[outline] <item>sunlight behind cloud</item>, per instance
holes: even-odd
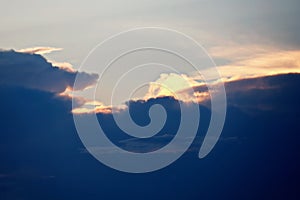
[[[300,73],[300,50],[281,50],[268,47],[248,46],[243,47],[236,47],[236,49],[233,47],[220,47],[211,49],[210,53],[213,57],[218,58],[222,58],[230,60],[229,64],[218,66],[218,70],[220,73],[224,81],[237,80],[249,78],[259,77],[279,74],[294,73]]]
[[[62,49],[63,48],[47,47],[31,47],[33,48],[28,48],[17,50],[17,52],[25,53],[34,54],[39,54],[41,55],[50,53],[54,51],[61,51]]]
[[[161,96],[172,96],[176,95],[176,92],[191,87],[191,86],[187,81],[188,79],[186,75],[180,75],[173,73],[169,73],[171,74],[161,74],[159,79],[154,82],[150,82],[148,92],[145,97],[148,98],[158,97]]]
[[[195,72],[190,74],[161,73],[157,79],[149,83],[144,92],[144,93],[127,100],[143,100],[147,101],[148,99],[169,96],[184,102],[203,103],[210,99],[210,93],[204,89],[206,86],[205,81],[209,81],[210,84],[217,84],[221,82],[225,83],[240,80],[281,74],[294,73],[300,73],[300,51],[296,50],[281,50],[270,46],[254,45],[229,44],[228,46],[216,46],[210,49],[209,52],[213,59],[222,59],[227,61],[226,64],[216,66],[221,78],[217,80],[204,80],[201,74]],[[113,108],[121,106],[124,110],[126,106],[124,101],[122,105],[115,105],[105,104],[91,108],[87,105],[73,112],[77,114],[95,112],[110,113]],[[197,89],[202,88],[201,91]]]

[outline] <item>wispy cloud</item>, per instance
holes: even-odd
[[[255,45],[249,45],[243,46],[233,45],[235,46],[221,47],[217,47],[210,49],[210,54],[215,58],[221,58],[229,60],[228,64],[219,66],[217,68],[224,81],[240,80],[248,78],[260,77],[279,74],[296,73],[300,73],[300,50],[283,50],[270,47],[259,46]]]
[[[63,48],[47,47],[31,47],[33,48],[28,48],[17,50],[17,52],[25,53],[34,54],[39,54],[41,55],[50,53],[54,51],[61,51],[62,49]]]
[[[47,61],[51,63],[53,63],[51,64],[55,67],[57,67],[66,71],[71,72],[75,72],[77,71],[73,68],[72,64],[71,64],[67,62],[58,62],[50,60]]]
[[[80,99],[84,101],[82,101],[78,104],[79,106],[71,111],[74,114],[87,114],[94,113],[111,114],[112,112],[117,113],[115,112],[120,112],[128,108],[127,107],[126,105],[113,106],[111,105],[106,105],[101,102],[97,101],[91,101],[87,99],[79,98],[80,101]]]

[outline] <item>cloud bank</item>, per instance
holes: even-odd
[[[263,78],[257,78],[250,80],[240,80],[226,85],[229,105],[224,129],[221,138],[209,157],[199,160],[197,155],[209,122],[210,110],[200,105],[201,115],[198,134],[195,141],[189,149],[177,162],[162,170],[144,175],[120,173],[105,166],[96,161],[90,154],[84,153],[86,149],[82,144],[76,133],[72,116],[69,112],[72,108],[70,99],[61,98],[43,87],[36,89],[30,84],[20,85],[19,81],[24,82],[24,74],[30,75],[33,80],[38,77],[36,70],[41,69],[41,74],[50,72],[45,81],[51,85],[53,76],[51,70],[62,72],[64,70],[54,67],[48,63],[45,69],[45,59],[39,55],[33,55],[11,52],[7,54],[1,53],[1,82],[5,75],[18,75],[18,79],[14,77],[14,82],[6,80],[0,84],[0,111],[1,126],[0,131],[0,193],[1,199],[59,199],[63,197],[70,199],[87,199],[91,197],[99,199],[136,199],[141,197],[146,200],[159,199],[187,199],[196,200],[206,197],[210,199],[258,199],[262,197],[266,199],[299,199],[299,141],[299,127],[300,99],[299,92],[300,74],[281,75]],[[97,113],[98,120],[106,132],[109,139],[123,149],[134,152],[148,152],[160,148],[169,142],[177,131],[180,120],[180,114],[176,100],[172,98],[161,97],[145,101],[132,101],[128,104],[134,121],[140,125],[147,125],[149,121],[149,107],[157,103],[163,105],[166,109],[168,117],[165,127],[153,138],[139,139],[131,137],[120,130],[114,121],[111,114]],[[90,148],[97,148],[106,154],[114,152],[96,146]],[[41,68],[33,68],[25,63],[33,63]],[[89,102],[90,105],[103,106],[98,102]],[[40,66],[36,63],[41,58]],[[63,79],[69,76],[58,76]],[[168,80],[162,77],[161,81]],[[10,68],[15,71],[8,72]],[[110,192],[113,186],[114,192]]]
[[[75,80],[76,76],[81,76],[79,85],[78,89],[82,90],[92,85],[96,82],[98,78],[98,74],[90,74],[83,72],[71,71],[67,69],[57,67],[50,63],[43,57],[41,55],[35,54],[24,53],[22,53],[11,50],[12,51],[1,51],[0,54],[0,85],[13,86],[17,86],[25,88],[34,89],[55,93],[60,93],[64,92],[68,88],[72,88]],[[41,50],[34,50],[35,53]],[[47,50],[43,49],[44,53]]]

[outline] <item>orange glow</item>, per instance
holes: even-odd
[[[72,98],[72,92],[73,90],[69,85],[65,90],[64,92],[58,94],[58,96],[69,97],[67,98]]]
[[[216,84],[221,81],[225,83],[235,81],[252,78],[256,78],[273,75],[292,73],[300,73],[300,51],[280,50],[270,47],[264,47],[252,45],[250,46],[240,46],[220,47],[212,48],[210,51],[212,57],[228,60],[226,65],[217,66],[220,76],[220,80],[214,80],[209,83]],[[171,74],[161,74],[159,78],[153,82],[150,83],[148,90],[144,97],[138,100],[144,100],[146,101],[151,98],[155,98],[169,96],[186,103],[199,103],[207,101],[210,97],[209,92],[204,90],[199,91],[199,88],[206,87],[202,77],[198,74],[191,75],[170,73]],[[115,110],[120,111],[128,107],[118,107],[107,106],[99,102],[84,100],[83,106],[77,108],[72,111],[74,114],[95,113],[102,113],[106,114],[114,112]],[[61,93],[62,96],[67,96],[71,97],[72,88],[67,88],[65,92]],[[195,87],[196,91],[193,90]],[[252,86],[257,87],[261,86]]]
[[[31,48],[28,48],[17,50],[17,52],[25,53],[34,54],[41,54],[39,55],[50,53],[54,51],[61,51],[62,49],[62,48],[46,47],[35,47]]]
[[[220,74],[225,82],[230,81],[267,76],[280,74],[295,73],[300,73],[300,50],[286,50],[276,49],[272,47],[259,46],[255,45],[248,45],[244,46],[234,45],[230,45],[232,46],[210,48],[210,52],[211,56],[215,58],[220,58],[224,59],[229,60],[229,64],[218,66],[217,68]]]
[[[77,71],[72,67],[72,65],[70,63],[66,62],[59,62],[48,60],[48,62],[49,62],[55,67],[57,67],[68,72],[69,72],[73,73]]]
[[[125,109],[127,109],[127,106],[123,105],[124,106],[114,106],[116,107],[109,106],[105,106],[99,102],[98,102],[94,105],[91,104],[91,102],[86,102],[85,104],[78,108],[73,109],[72,112],[74,114],[89,114],[94,113],[111,114],[113,112],[119,112]]]

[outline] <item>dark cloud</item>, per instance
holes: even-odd
[[[76,132],[71,113],[71,99],[62,98],[50,92],[16,86],[0,85],[1,96],[0,101],[0,196],[1,200],[26,199],[141,199],[149,200],[156,199],[188,199],[192,200],[205,199],[299,199],[298,184],[300,176],[300,150],[299,123],[300,115],[299,96],[300,74],[267,77],[235,82],[227,86],[229,105],[224,129],[221,138],[211,153],[206,158],[199,160],[197,155],[209,121],[210,110],[202,106],[200,129],[196,138],[189,151],[173,164],[166,168],[159,171],[147,174],[131,174],[121,173],[104,166],[87,153],[82,153],[83,146]],[[151,105],[159,103],[166,107],[169,118],[162,132],[147,145],[147,141],[130,138],[121,131],[113,121],[111,114],[98,114],[99,123],[103,124],[109,137],[123,148],[132,151],[144,151],[159,147],[163,144],[168,143],[176,131],[180,114],[178,108],[178,102],[172,98],[165,97],[142,101],[132,101],[128,103],[131,114],[136,123],[143,125],[149,123],[148,110]],[[266,111],[256,107],[259,102],[273,106],[277,108]],[[249,112],[244,112],[243,107],[247,107]]]
[[[268,112],[272,112],[289,114],[294,113],[300,113],[298,102],[300,98],[299,91],[300,82],[299,78],[299,74],[283,74],[285,75],[269,76],[265,77],[248,79],[237,81],[230,82],[225,85],[228,97],[227,99],[229,106],[237,107],[241,110],[246,111],[253,112],[258,114]]]
[[[15,52],[16,51],[10,51],[0,51],[0,84],[10,86],[17,86],[51,92],[55,93],[59,93],[63,92],[67,87],[72,88],[77,75],[81,77],[80,79],[81,81],[78,85],[77,89],[83,89],[89,86],[94,84],[98,78],[98,75],[94,74],[88,74],[84,72],[72,72],[62,69],[55,67],[50,63],[43,57],[41,55]]]
[[[298,109],[297,103],[298,105],[297,99],[299,99],[299,84],[300,86],[299,74],[295,73],[291,73],[289,74],[284,74],[253,78],[244,79],[226,82],[224,84],[226,92],[227,100],[227,104],[231,107],[236,107],[240,110],[253,112],[260,113],[264,111],[281,112],[293,112],[297,110],[291,110],[291,107],[295,107],[295,109]],[[192,87],[195,92],[204,93],[208,93],[208,88],[204,85]],[[210,97],[206,100],[199,103],[209,107],[210,105]],[[186,89],[181,92],[186,92]]]

